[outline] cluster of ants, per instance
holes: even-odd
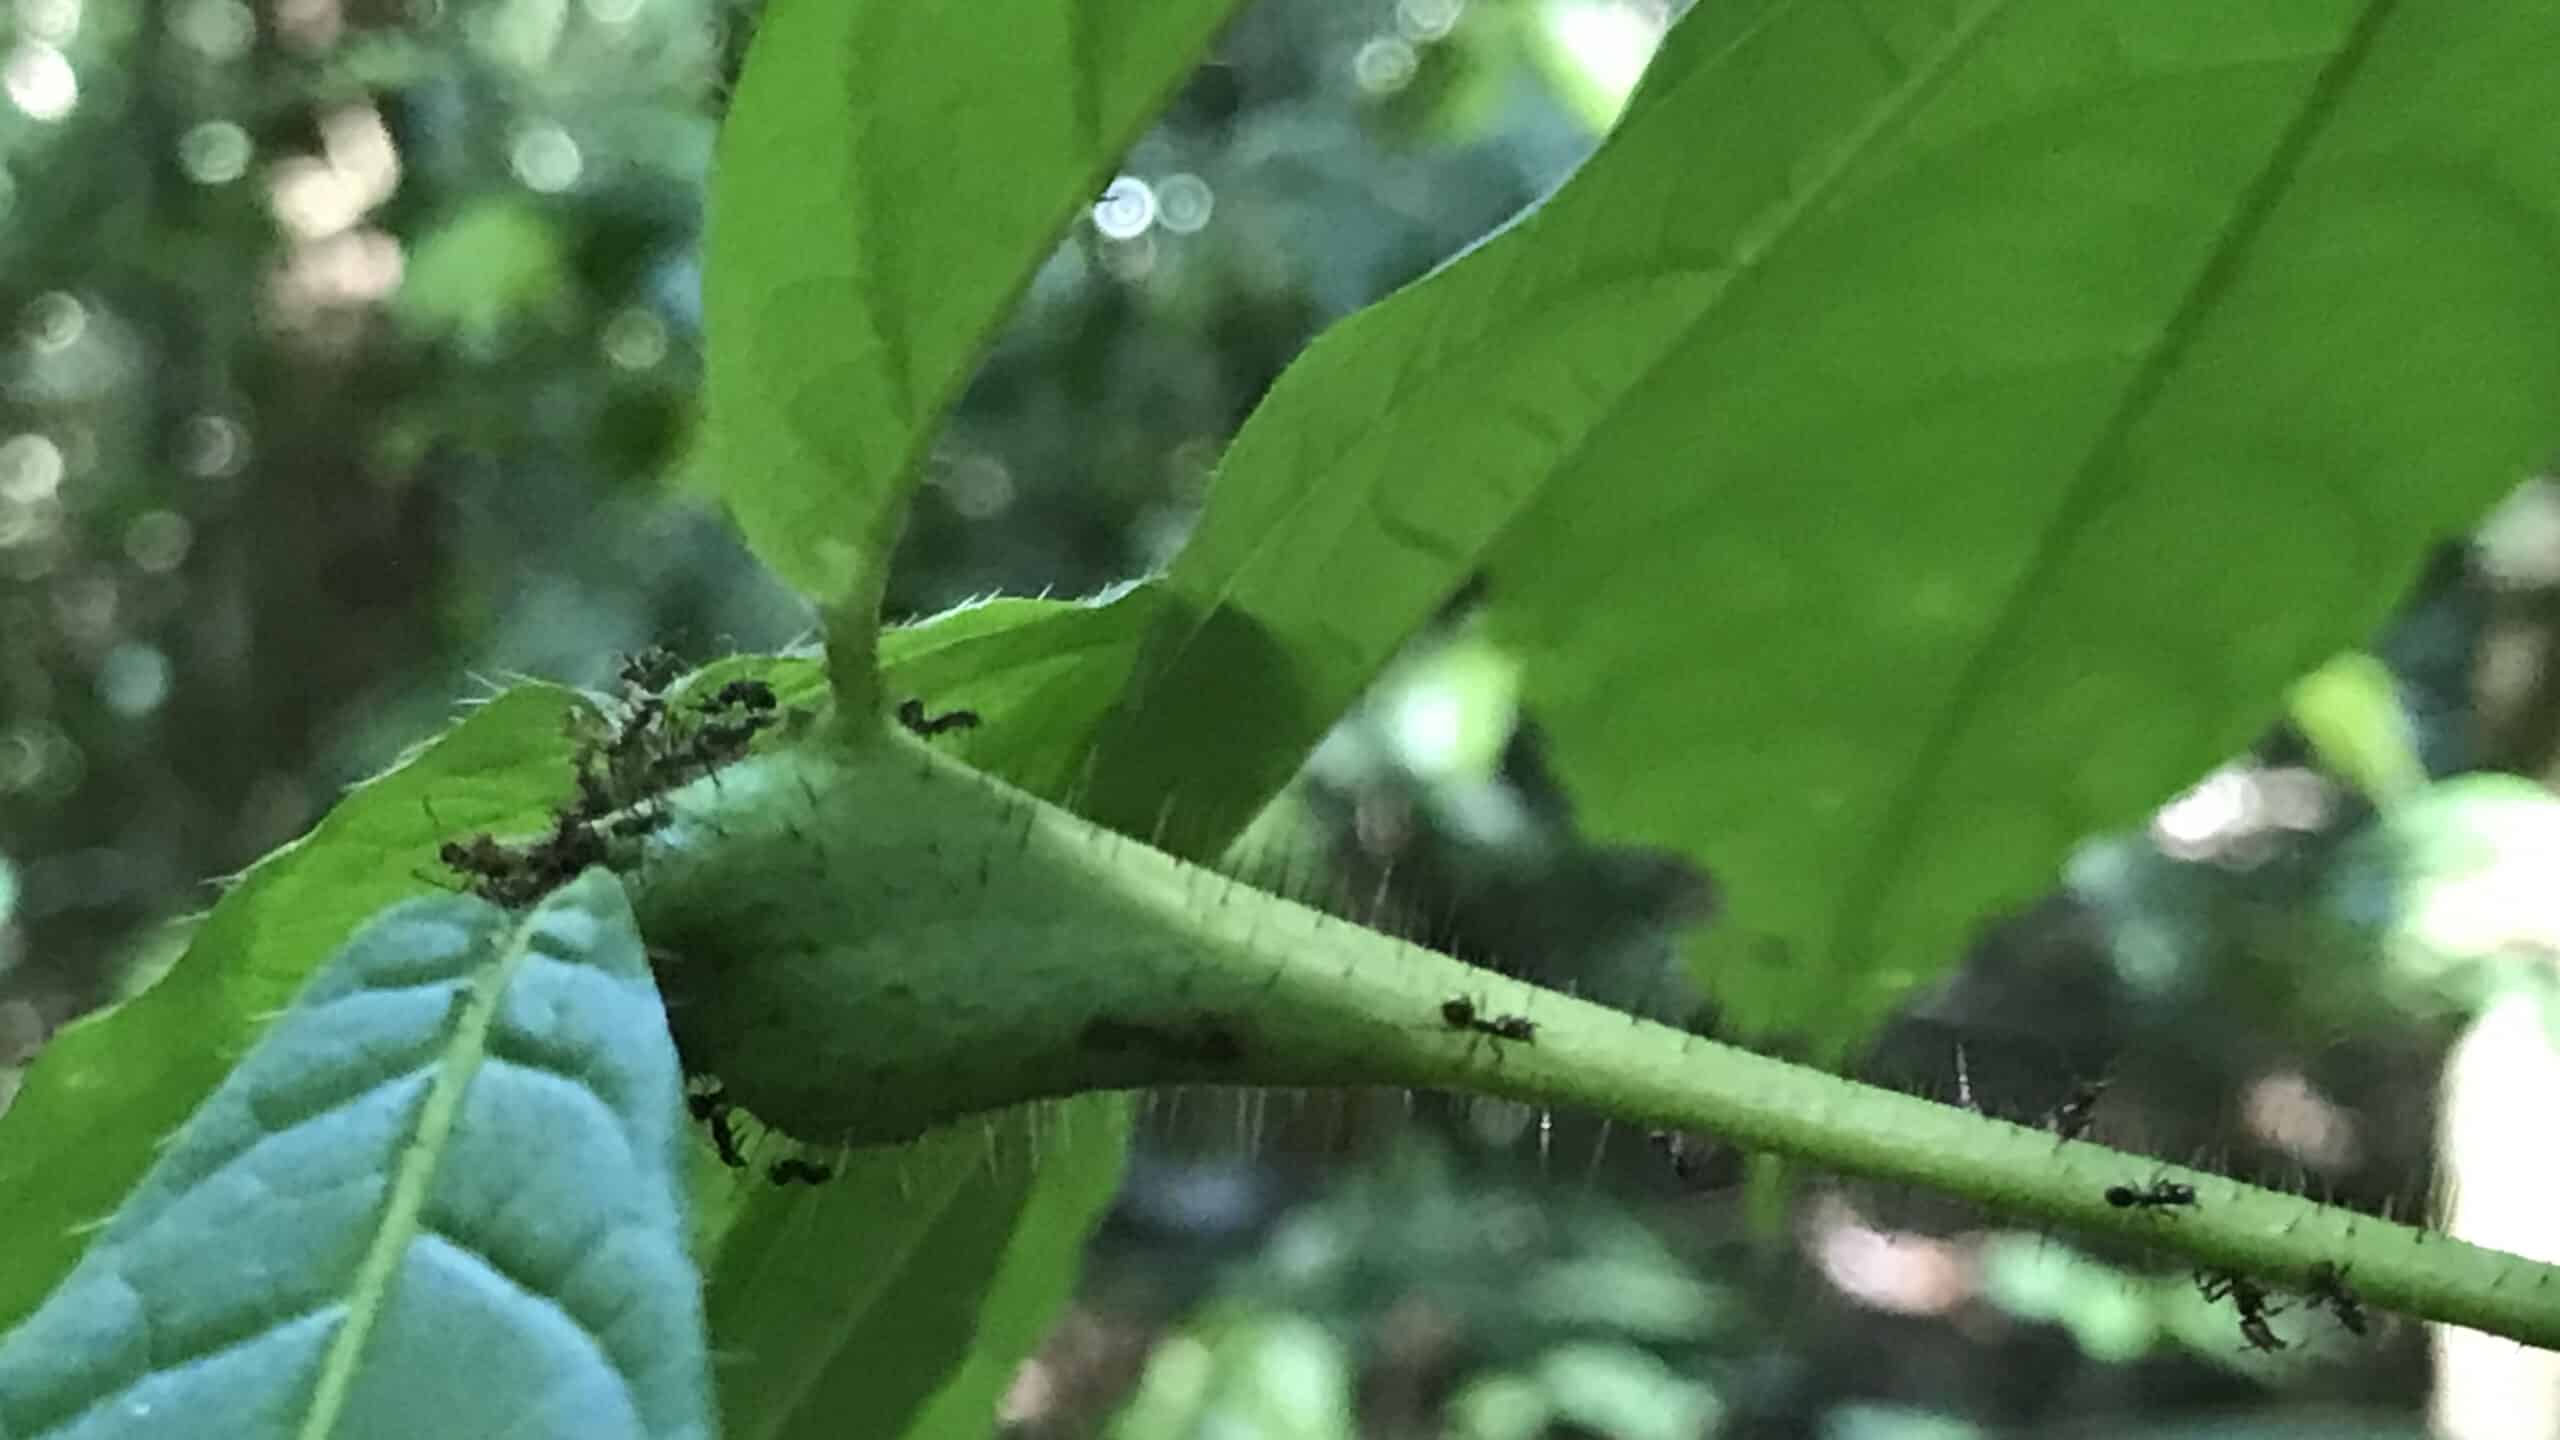
[[[576,798],[555,813],[550,831],[533,841],[507,845],[486,832],[442,844],[437,855],[448,868],[469,878],[472,893],[509,909],[530,905],[595,864],[612,863],[616,841],[631,841],[666,823],[666,812],[652,803],[656,797],[743,757],[757,734],[778,720],[778,700],[770,686],[759,680],[734,680],[678,711],[664,692],[682,670],[678,659],[655,647],[629,658],[620,670],[619,714],[608,728],[583,735],[574,758]],[[585,728],[582,717],[572,717],[571,726]]]
[[[2209,1303],[2229,1300],[2237,1316],[2242,1337],[2252,1349],[2271,1353],[2289,1348],[2268,1323],[2269,1317],[2283,1313],[2289,1306],[2271,1304],[2267,1289],[2249,1278],[2229,1271],[2197,1270],[2193,1277],[2200,1295]],[[2369,1335],[2369,1323],[2360,1301],[2345,1281],[2344,1271],[2325,1260],[2313,1264],[2306,1277],[2308,1289],[2301,1302],[2311,1310],[2326,1310],[2345,1329],[2358,1336]]]

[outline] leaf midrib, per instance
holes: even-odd
[[[1871,107],[1868,115],[1816,177],[1741,230],[1724,280],[1681,330],[1689,334],[1712,322],[1735,291],[1760,272],[1767,262],[1936,90],[1987,30],[2012,8],[2015,0],[1997,0],[1944,36],[1940,44]],[[1233,566],[1208,603],[1190,612],[1184,637],[1167,649],[1159,670],[1169,673],[1243,584],[1292,530],[1287,522],[1316,501],[1312,487],[1301,493]],[[1530,502],[1558,475],[1564,474],[1632,393],[1632,389],[1603,410],[1583,430],[1583,439],[1560,453],[1543,481],[1527,490],[1512,519],[1533,508]],[[1673,85],[1674,94],[1714,68],[1795,7],[1779,6],[1706,64]],[[1340,458],[1376,433],[1371,427],[1339,447],[1323,464],[1303,467],[1318,473],[1330,473]],[[1661,278],[1696,266],[1678,263],[1644,269],[1642,278]],[[1482,551],[1496,550],[1511,521],[1494,529]]]
[[[2360,70],[2398,0],[2369,0],[2323,67],[2172,313],[2062,492],[2061,500],[1979,643],[1972,647],[1905,773],[1918,778],[1895,789],[1852,882],[1841,890],[1840,920],[1827,959],[1836,964],[1876,953],[1876,930],[1892,875],[1909,851],[1937,788],[1931,780],[1978,716],[1986,699],[1988,675],[2038,610],[2035,603],[2082,533],[2119,489],[2123,447],[2177,373],[2218,303],[2240,275],[2269,218],[2292,186],[2305,156]]]
[[[296,1440],[327,1440],[334,1435],[362,1363],[371,1333],[387,1304],[400,1261],[420,1232],[425,1204],[469,1085],[488,1054],[488,1036],[503,996],[528,957],[534,915],[528,913],[505,932],[503,944],[469,976],[468,988],[458,994],[435,1083],[423,1102],[395,1170],[385,1206],[347,1296],[348,1316],[331,1343]]]

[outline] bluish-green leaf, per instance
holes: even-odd
[[[1275,388],[1230,454],[1095,773],[1118,822],[1171,755],[1195,826],[1238,825],[1407,634],[1466,579],[1480,574],[1586,822],[1608,837],[1680,847],[1717,870],[1747,956],[1711,976],[1732,1019],[1840,1040],[1958,954],[1970,925],[2045,884],[2076,836],[2124,824],[2243,743],[2279,711],[2288,682],[2368,633],[2440,534],[2465,526],[2560,434],[2560,181],[2538,57],[2560,50],[2560,9],[2526,0],[2481,3],[1738,0],[1699,7],[1673,33],[1611,141],[1560,194],[1466,258],[1328,334]]]
[[[1234,0],[1007,0],[971,5],[914,4],[909,0],[778,0],[765,11],[722,134],[713,186],[705,282],[707,445],[697,462],[763,560],[867,639],[886,561],[926,446],[991,333],[1069,219],[1091,203],[1115,160],[1199,56]]]
[[[712,1435],[699,1290],[684,1247],[675,1133],[681,1112],[676,1057],[628,902],[612,874],[594,869],[522,916],[464,896],[405,901],[360,930],[182,1129],[61,1288],[0,1346],[0,1435],[12,1440],[136,1440],[151,1436],[292,1440],[510,1435],[581,1440],[691,1440]]]
[[[539,829],[571,790],[571,747],[563,721],[588,703],[573,691],[535,684],[499,695],[388,773],[348,793],[309,836],[267,857],[234,884],[195,932],[183,957],[149,991],[55,1035],[0,1123],[0,1234],[7,1237],[7,1260],[0,1267],[0,1326],[17,1322],[69,1271],[90,1238],[85,1227],[115,1210],[141,1178],[159,1144],[216,1086],[319,965],[366,919],[394,901],[434,889],[440,841],[477,830],[516,833]]]

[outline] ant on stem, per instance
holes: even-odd
[[[2172,1207],[2193,1207],[2199,1203],[2194,1189],[2191,1185],[2159,1178],[2146,1186],[2114,1185],[2105,1190],[2104,1197],[2110,1205],[2120,1209],[2136,1208],[2162,1210]]]
[[[1451,1029],[1468,1030],[1497,1039],[1534,1043],[1536,1028],[1535,1023],[1519,1015],[1505,1015],[1488,1019],[1481,1017],[1474,1001],[1463,995],[1444,1001],[1438,1010],[1442,1020]]]

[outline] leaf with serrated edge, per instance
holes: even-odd
[[[489,700],[449,731],[346,795],[308,836],[264,858],[223,896],[166,975],[136,998],[75,1024],[51,1039],[0,1124],[0,1235],[8,1236],[9,1264],[0,1266],[0,1327],[21,1319],[71,1268],[89,1238],[85,1227],[119,1205],[150,1164],[155,1146],[204,1099],[315,969],[367,918],[398,899],[451,883],[434,858],[440,841],[481,829],[506,834],[538,831],[570,792],[572,745],[563,724],[572,713],[589,713],[583,695],[553,685],[525,685]]]
[[[1006,0],[970,5],[918,5],[909,0],[777,0],[763,15],[722,132],[712,188],[706,267],[706,439],[696,472],[723,497],[757,555],[822,606],[876,606],[888,556],[927,445],[990,335],[1070,218],[1092,203],[1110,167],[1195,62],[1235,0]]]
[[[712,1435],[699,1291],[686,1253],[676,1170],[681,1085],[661,1006],[620,881],[599,868],[519,916],[467,896],[404,901],[361,929],[184,1127],[58,1292],[0,1345],[0,1433],[21,1440],[220,1436],[227,1440],[497,1436],[575,1440],[691,1440]]]
[[[1096,761],[1102,817],[1124,826],[1172,780],[1196,828],[1238,826],[1409,633],[1464,581],[1481,574],[1500,633],[1525,654],[1525,696],[1592,831],[1685,850],[1717,870],[1746,958],[1711,975],[1728,1022],[1841,1043],[1959,953],[1969,926],[2046,884],[2075,838],[2138,817],[2268,724],[2293,679],[2370,632],[2440,535],[2466,527],[2560,432],[2560,157],[2543,114],[2540,57],[2560,51],[2560,8],[2527,0],[2432,6],[2354,0],[1737,3],[1698,7],[1670,36],[1616,134],[1555,198],[1457,263],[1333,331],[1273,388],[1224,463],[1131,697]]]

